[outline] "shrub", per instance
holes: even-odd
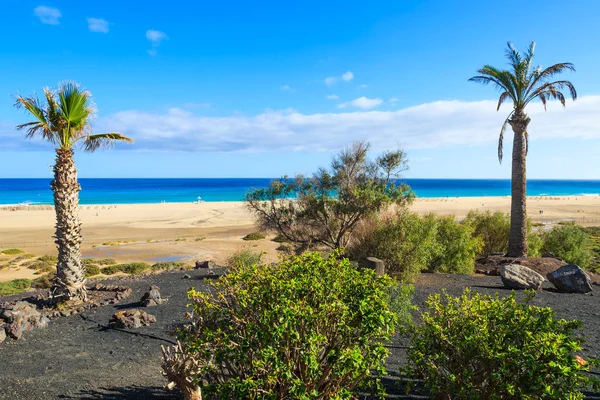
[[[25,253],[25,251],[19,249],[13,248],[9,249],[5,249],[1,251],[0,252],[0,253],[9,255],[13,255]]]
[[[206,239],[205,237],[198,237],[196,238],[195,239],[196,242],[202,241]]]
[[[43,262],[54,264],[55,264],[58,262],[58,258],[55,256],[47,255],[43,255],[38,258],[38,261]]]
[[[37,289],[48,289],[52,287],[52,282],[51,280],[52,276],[46,275],[34,279],[31,283],[31,287]]]
[[[0,282],[0,296],[9,296],[23,292],[31,286],[31,280],[27,279],[17,279],[12,281],[4,282]]]
[[[117,268],[117,270],[127,274],[136,275],[140,274],[149,269],[150,265],[146,263],[140,262],[133,262],[131,263],[124,264],[120,264],[113,266]]]
[[[469,274],[474,273],[475,257],[480,253],[483,243],[481,238],[472,235],[474,228],[468,224],[461,224],[456,221],[454,215],[448,216],[430,216],[436,220],[436,239],[437,245],[435,254],[430,264],[430,270],[434,272]]]
[[[484,257],[496,253],[506,254],[508,248],[508,244],[510,229],[510,219],[509,215],[499,211],[492,213],[488,210],[484,212],[480,212],[472,209],[462,223],[473,226],[473,235],[480,238],[483,244],[479,255]]]
[[[107,259],[102,259],[96,260],[96,264],[99,265],[112,265],[116,264],[116,261],[114,259],[106,258]]]
[[[234,267],[249,266],[257,264],[261,264],[262,257],[264,253],[259,251],[254,251],[247,249],[243,249],[234,253],[229,257],[227,261],[228,265]]]
[[[259,232],[252,232],[243,237],[242,240],[249,241],[251,241],[265,239],[265,235]]]
[[[85,277],[89,277],[94,276],[100,274],[100,269],[98,265],[85,265],[84,267],[85,273]]]
[[[279,234],[278,234],[272,239],[273,242],[280,243],[286,243],[290,241],[283,235]]]
[[[291,254],[293,253],[293,249],[290,245],[286,244],[280,244],[276,249],[276,250],[285,254]]]
[[[470,293],[468,289],[459,297],[431,295],[426,302],[427,311],[422,314],[422,324],[414,328],[408,353],[409,365],[406,370],[411,377],[421,377],[433,396],[444,395],[454,399],[578,399],[583,398],[580,389],[596,385],[600,382],[585,375],[591,364],[597,364],[596,360],[588,360],[590,364],[582,365],[574,357],[574,352],[581,351],[580,338],[574,337],[574,331],[582,325],[579,321],[558,320],[551,309],[517,303],[514,293],[502,299]]]
[[[112,275],[118,272],[120,272],[120,270],[117,265],[110,265],[112,266],[108,266],[101,269],[101,273],[105,275]]]
[[[566,224],[555,227],[544,234],[542,252],[550,252],[567,263],[576,264],[583,268],[588,268],[593,258],[593,253],[590,248],[591,242],[590,236],[581,228],[573,224]]]
[[[187,266],[185,263],[181,262],[157,262],[150,267],[152,271],[166,271],[183,268]]]
[[[390,277],[375,277],[372,271],[360,271],[351,267],[347,259],[339,260],[339,252],[335,252],[327,259],[316,253],[306,253],[300,256],[283,259],[280,263],[267,266],[241,265],[232,268],[230,272],[212,284],[215,293],[199,292],[192,289],[188,292],[193,308],[192,326],[177,332],[181,344],[173,350],[164,352],[163,367],[168,378],[182,386],[198,385],[204,398],[239,399],[350,399],[358,389],[380,381],[369,378],[372,373],[383,374],[388,351],[383,344],[389,342],[398,318],[389,308],[389,290],[393,285]]]
[[[174,241],[178,242],[181,241],[185,241],[188,239],[184,238],[178,238]]]

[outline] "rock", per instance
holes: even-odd
[[[514,289],[540,289],[544,281],[544,277],[538,273],[527,267],[513,264],[514,265],[506,265],[499,268],[499,273],[503,283],[507,288]]]
[[[109,324],[117,328],[126,329],[131,329],[149,325],[156,322],[156,317],[141,310],[135,309],[130,310],[122,311],[115,313],[109,322]]]
[[[17,316],[12,323],[9,324],[6,328],[6,334],[12,338],[16,340],[20,339],[22,336],[23,331],[23,327],[22,322],[23,322],[22,317],[18,316]]]
[[[207,269],[218,268],[217,264],[213,261],[211,260],[206,260],[208,261],[196,261],[195,265],[195,269]]]
[[[4,326],[0,326],[0,343],[4,342],[7,336],[6,335],[5,327]]]
[[[578,266],[573,264],[569,264],[563,266],[552,272],[547,274],[548,279],[560,292],[575,293],[587,293],[593,290],[590,277]]]
[[[161,298],[160,289],[158,286],[150,286],[150,291],[144,294],[140,301],[143,306],[148,307],[161,305],[167,301]]]
[[[191,277],[190,275],[186,274],[185,273],[182,277],[182,279],[190,279]]]
[[[370,269],[376,272],[376,276],[381,276],[385,275],[385,266],[384,261],[374,257],[367,257],[361,264],[363,268]]]

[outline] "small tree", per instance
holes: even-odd
[[[310,178],[299,175],[294,179],[285,178],[271,182],[268,188],[254,190],[246,195],[247,206],[254,215],[261,229],[275,231],[294,245],[299,252],[315,246],[322,246],[333,249],[345,247],[351,239],[354,230],[359,222],[386,209],[393,204],[402,206],[410,201],[414,195],[406,184],[396,184],[396,180],[407,167],[407,158],[402,150],[389,151],[372,161],[368,159],[369,143],[357,142],[333,158],[330,170],[321,168]]]

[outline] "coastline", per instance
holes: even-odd
[[[84,241],[82,247],[82,256],[88,258],[113,258],[120,262],[142,261],[152,263],[159,261],[178,261],[189,262],[212,259],[219,263],[225,261],[232,253],[241,249],[248,249],[265,252],[264,259],[269,262],[277,260],[279,244],[267,239],[252,241],[241,240],[246,234],[256,231],[253,218],[243,202],[222,201],[197,203],[161,203],[102,205],[81,205],[79,212],[83,227]],[[28,206],[16,211],[10,211],[10,207],[0,205],[0,249],[18,248],[35,255],[57,254],[53,239],[55,219],[54,209],[49,206]],[[561,221],[571,221],[588,226],[600,226],[600,196],[529,196],[528,201],[528,215],[535,222],[550,226]],[[461,220],[470,210],[510,212],[510,196],[494,197],[468,197],[416,198],[410,209],[421,214],[433,212],[442,215],[453,214]],[[5,268],[0,270],[0,281],[10,280],[16,277],[35,278],[34,270]]]

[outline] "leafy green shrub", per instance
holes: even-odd
[[[4,282],[0,282],[0,296],[9,296],[20,293],[31,287],[31,280],[27,279],[17,279],[12,281]]]
[[[9,249],[5,249],[1,251],[0,252],[0,253],[9,255],[13,255],[25,253],[25,251],[19,249],[13,248]]]
[[[188,239],[184,238],[178,238],[174,241],[178,242],[181,241],[185,241]]]
[[[31,287],[37,289],[48,289],[52,287],[52,283],[51,278],[53,277],[49,275],[45,275],[34,279],[31,283]]]
[[[112,265],[116,264],[116,260],[108,258],[104,259],[97,259],[95,263],[102,266],[105,265]]]
[[[370,374],[383,375],[388,351],[383,344],[389,342],[398,318],[389,308],[389,290],[393,285],[390,277],[375,277],[373,271],[360,271],[351,267],[347,259],[339,260],[339,252],[334,252],[328,259],[317,253],[308,253],[282,260],[279,264],[265,266],[241,264],[232,268],[229,274],[212,283],[215,293],[200,292],[191,289],[188,294],[193,303],[192,326],[178,332],[180,346],[174,352],[194,360],[195,367],[191,376],[185,376],[198,385],[206,398],[237,399],[351,399],[358,389],[380,381],[370,379]],[[168,378],[181,372],[181,365],[166,352],[163,365]],[[179,382],[186,381],[180,376]]]
[[[292,246],[291,246],[287,244],[280,244],[276,249],[276,250],[285,254],[292,254],[293,250]]]
[[[272,240],[273,242],[280,243],[286,243],[290,241],[285,237],[285,236],[281,234],[277,234]]]
[[[422,378],[432,395],[445,395],[455,399],[579,399],[584,397],[579,390],[593,386],[599,387],[600,381],[585,376],[591,364],[597,364],[596,360],[588,360],[588,365],[581,365],[574,357],[574,353],[581,350],[580,339],[574,336],[574,332],[582,325],[579,321],[556,320],[555,313],[549,308],[517,303],[514,294],[502,299],[470,293],[468,289],[459,297],[432,295],[426,302],[427,311],[422,314],[422,324],[414,328],[408,353],[409,365],[406,370],[410,376]]]
[[[488,256],[495,253],[505,254],[508,249],[508,242],[510,230],[510,219],[509,215],[499,211],[492,213],[488,210],[484,212],[480,212],[475,210],[471,210],[462,222],[473,227],[473,236],[481,238],[483,245],[479,254],[481,256]]]
[[[150,268],[150,265],[146,263],[140,262],[133,262],[131,263],[123,264],[119,264],[115,266],[117,270],[127,274],[136,275],[138,275],[144,272]]]
[[[471,225],[458,223],[455,219],[454,214],[449,216],[430,216],[436,220],[436,237],[437,247],[430,263],[430,270],[436,272],[466,274],[470,274],[474,273],[475,258],[481,250],[483,243],[482,238],[472,235],[474,229]]]
[[[85,265],[84,267],[85,273],[85,277],[89,277],[94,276],[100,274],[100,269],[98,265]]]
[[[110,265],[112,266],[108,266],[101,269],[101,273],[105,275],[112,275],[118,272],[120,272],[118,265]]]
[[[227,261],[227,265],[234,267],[249,266],[257,264],[261,264],[262,260],[263,252],[259,251],[254,251],[247,249],[241,249],[230,256]]]
[[[567,263],[576,264],[582,268],[588,268],[593,258],[593,253],[590,248],[591,240],[590,236],[580,227],[573,224],[566,224],[555,227],[544,234],[542,252],[550,252]]]
[[[42,255],[44,256],[40,256],[37,260],[41,262],[52,263],[50,264],[55,264],[58,262],[58,258],[56,256],[46,255]]]
[[[403,211],[396,214],[381,217],[362,224],[357,232],[354,240],[348,249],[348,255],[355,260],[362,260],[370,256],[376,257],[384,260],[387,272],[398,277],[403,281],[409,282],[414,280],[420,272],[429,268],[429,263],[437,250],[436,235],[436,220],[431,216],[422,217],[414,213]]]
[[[243,237],[242,240],[249,241],[260,240],[265,239],[265,235],[259,232],[252,232]]]
[[[150,267],[152,271],[166,271],[183,268],[187,266],[185,263],[181,262],[157,262]]]
[[[198,237],[196,238],[195,239],[196,242],[202,241],[206,239],[205,237]]]

